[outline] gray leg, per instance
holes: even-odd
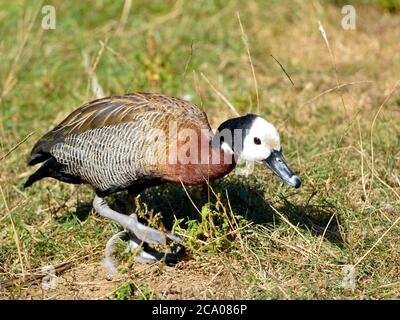
[[[180,237],[176,235],[169,233],[165,233],[146,226],[139,222],[136,214],[132,214],[129,216],[119,213],[111,209],[106,203],[103,198],[96,195],[93,201],[93,206],[97,213],[102,216],[112,220],[116,222],[133,234],[140,240],[147,243],[151,244],[155,244],[166,245],[166,237],[177,242],[182,241]]]

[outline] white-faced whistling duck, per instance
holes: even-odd
[[[159,231],[141,224],[135,214],[125,215],[110,209],[104,200],[105,196],[127,189],[130,199],[147,188],[160,185],[167,182],[189,185],[203,184],[209,181],[223,177],[232,171],[239,158],[249,161],[262,163],[287,183],[297,188],[301,185],[301,181],[287,165],[283,156],[279,136],[274,126],[259,116],[251,114],[227,120],[221,124],[214,135],[211,129],[206,114],[195,105],[183,100],[159,94],[145,93],[136,93],[104,98],[87,103],[74,111],[52,130],[45,134],[34,146],[29,161],[29,165],[45,162],[25,183],[26,188],[42,178],[50,177],[69,183],[90,185],[96,194],[92,204],[97,213],[118,223],[128,231],[131,240],[129,248],[138,247],[142,242],[165,245],[167,238],[180,242],[181,238],[176,235]],[[137,260],[150,263],[160,260],[160,256],[143,251],[136,256]]]

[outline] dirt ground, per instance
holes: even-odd
[[[28,286],[21,288],[21,298],[28,299],[37,299],[80,300],[84,299],[93,300],[109,299],[120,285],[127,281],[134,272],[136,281],[132,283],[133,292],[130,293],[140,299],[205,299],[209,298],[218,299],[235,299],[243,296],[240,285],[235,277],[224,264],[215,266],[219,261],[214,261],[200,263],[196,262],[184,261],[173,267],[167,266],[163,264],[148,266],[135,263],[134,269],[126,274],[110,275],[103,266],[101,262],[93,262],[85,264],[80,264],[56,276],[53,283],[53,287],[48,288],[39,280],[34,281]],[[157,292],[157,296],[147,295],[146,292]],[[142,282],[146,281],[146,288],[141,287]]]

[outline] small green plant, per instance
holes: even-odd
[[[194,249],[197,249],[201,247],[208,252],[215,252],[222,251],[231,246],[233,241],[240,232],[240,228],[247,222],[242,216],[233,214],[229,208],[229,206],[223,203],[220,194],[214,194],[217,200],[214,202],[206,202],[199,211],[199,219],[192,219],[186,222],[187,228],[187,234],[190,239],[189,242]]]
[[[147,300],[151,299],[152,295],[152,294],[151,290],[150,290],[145,282],[141,282],[139,285],[138,293],[139,293],[137,297],[136,296],[136,300]]]
[[[135,288],[134,284],[132,280],[130,280],[125,283],[116,290],[114,292],[111,297],[111,299],[116,300],[127,300],[133,296],[134,292],[134,288]]]
[[[140,284],[135,284],[133,280],[128,280],[122,285],[117,288],[113,293],[110,298],[114,300],[128,300],[132,299],[141,300],[148,300],[151,298],[152,294],[146,283],[142,282],[138,283]]]

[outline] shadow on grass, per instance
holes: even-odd
[[[335,216],[336,210],[334,206],[329,204],[317,206],[313,205],[299,206],[290,202],[286,197],[282,196],[281,198],[285,205],[279,208],[280,212],[294,225],[298,226],[301,228],[309,230],[312,235],[316,236],[320,236],[324,235],[324,239],[325,239],[338,246],[343,249],[344,244],[344,240],[341,235],[339,228],[338,221]]]
[[[62,223],[75,219],[77,219],[82,222],[86,220],[89,216],[92,209],[93,208],[92,203],[80,201],[78,201],[76,205],[76,207],[75,211],[70,211],[66,210],[65,213],[64,210],[55,210],[58,211],[63,211],[64,213],[60,215],[55,215],[55,219],[58,223]],[[61,206],[60,209],[62,208]]]
[[[207,203],[215,203],[216,199],[214,194],[205,186],[186,187],[190,200],[182,186],[167,184],[161,186],[148,189],[140,194],[140,199],[153,213],[162,212],[164,226],[170,231],[174,222],[174,218],[189,220],[201,219],[198,211]],[[264,198],[261,184],[250,183],[237,180],[229,181],[222,180],[211,183],[215,193],[219,195],[226,208],[231,208],[233,213],[241,216],[257,224],[268,225],[285,223],[274,211],[271,206]],[[304,230],[308,230],[313,235],[321,237],[324,233],[324,238],[339,247],[343,247],[343,240],[339,231],[338,221],[335,217],[331,218],[335,212],[335,207],[331,205],[318,206],[310,205],[303,206],[294,204],[285,195],[279,194],[279,201],[273,205],[281,213],[293,224]],[[66,221],[72,214],[82,222],[87,219],[92,209],[92,203],[79,201],[75,212],[66,213],[58,218],[59,222]],[[114,210],[126,214],[127,192],[122,192],[108,197],[107,202]]]

